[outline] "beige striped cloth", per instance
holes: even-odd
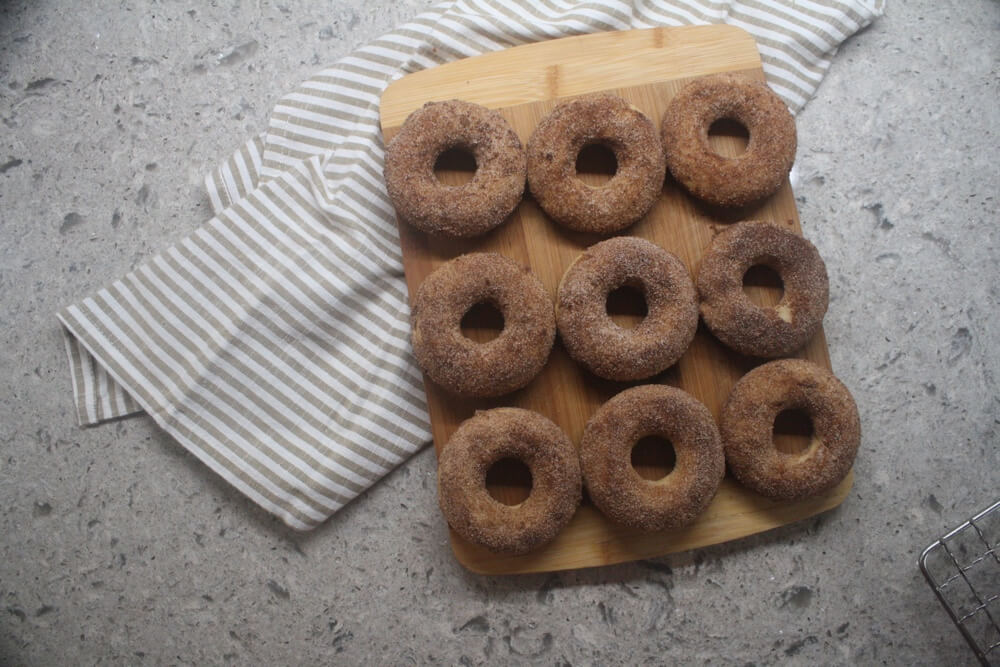
[[[383,149],[378,123],[379,97],[386,85],[402,75],[449,61],[529,42],[599,31],[723,22],[746,29],[756,37],[770,84],[796,112],[814,94],[841,42],[883,13],[882,0],[592,0],[465,0],[440,4],[319,73],[279,101],[266,132],[248,142],[205,180],[216,215],[190,236],[100,292],[60,311],[79,421],[84,426],[143,410],[197,457],[257,503],[296,529],[313,528],[431,440],[422,381],[410,353],[407,294],[394,215],[382,181]]]

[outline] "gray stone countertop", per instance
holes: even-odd
[[[971,664],[974,659],[915,567],[917,555],[935,537],[997,498],[1000,485],[998,283],[1000,162],[1000,5],[994,0],[896,0],[882,19],[844,45],[815,98],[800,116],[795,183],[803,227],[828,262],[832,297],[826,327],[834,369],[858,398],[864,433],[854,488],[843,506],[815,519],[724,545],[637,563],[548,575],[490,578],[469,574],[453,559],[436,505],[433,452],[425,450],[311,534],[293,533],[240,495],[142,416],[83,430],[76,426],[56,309],[91,293],[197,227],[211,212],[200,181],[206,171],[264,125],[276,98],[323,65],[421,11],[424,2],[285,2],[137,3],[7,2],[0,6],[0,394],[0,526],[0,662],[7,664],[307,664],[516,663],[561,664],[710,663]]]

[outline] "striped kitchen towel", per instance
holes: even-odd
[[[841,42],[883,13],[882,0],[464,0],[440,4],[319,73],[278,102],[265,133],[250,140],[205,180],[216,215],[190,236],[100,292],[60,311],[79,421],[85,425],[143,410],[197,457],[256,502],[298,530],[313,528],[431,440],[422,381],[410,353],[407,294],[394,215],[382,181],[383,149],[378,123],[378,98],[387,84],[403,75],[449,61],[535,41],[601,31],[723,22],[746,29],[757,39],[769,84],[797,112],[815,92]]]

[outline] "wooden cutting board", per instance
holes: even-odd
[[[620,95],[649,116],[658,125],[669,99],[691,78],[719,72],[731,72],[753,79],[764,80],[756,44],[747,32],[730,26],[700,26],[603,33],[555,40],[508,49],[414,73],[391,84],[381,98],[381,124],[386,143],[394,136],[409,114],[427,102],[457,98],[498,109],[525,144],[539,120],[561,100],[604,90]],[[743,489],[727,475],[711,505],[692,527],[644,534],[609,522],[586,500],[570,523],[552,543],[528,555],[513,557],[494,554],[451,533],[451,541],[456,558],[471,571],[494,574],[550,571],[610,564],[666,554],[736,539],[809,517],[840,504],[850,491],[851,475],[827,495],[799,502],[772,502]],[[400,232],[407,285],[412,296],[426,276],[443,263],[465,252],[497,251],[530,267],[553,295],[566,268],[585,249],[603,238],[570,232],[550,221],[528,196],[508,221],[484,237],[462,241],[432,238],[400,222]],[[459,424],[480,409],[511,405],[538,411],[558,423],[577,444],[588,419],[609,397],[634,384],[616,383],[595,377],[572,362],[558,340],[546,368],[526,389],[494,400],[458,400],[425,378],[435,448],[439,453]],[[740,210],[719,210],[699,204],[668,178],[656,208],[626,233],[651,240],[681,257],[694,276],[700,258],[716,232],[737,220],[760,219],[778,222],[801,234],[792,190],[788,184],[760,205]],[[648,381],[679,386],[704,402],[717,418],[733,383],[760,362],[740,356],[726,349],[701,326],[691,347],[674,367]],[[530,483],[519,470],[510,467],[493,471],[489,478],[491,493],[510,504],[525,498]],[[645,444],[632,460],[640,474],[654,478],[669,471],[669,450],[654,442]],[[578,163],[581,178],[594,186],[604,182],[614,173],[614,156],[587,150]],[[781,296],[780,282],[772,276],[750,272],[745,289],[756,302],[773,306]],[[776,426],[776,444],[792,452],[809,441],[808,427],[793,415]],[[615,293],[608,309],[622,326],[634,325],[642,315],[641,296]],[[438,178],[448,185],[468,181],[475,166],[450,154],[438,162]],[[736,155],[746,146],[745,131],[724,125],[713,131],[712,144],[721,154]],[[498,332],[488,313],[473,313],[465,330],[473,340],[487,340]],[[830,368],[825,339],[821,331],[798,356]]]

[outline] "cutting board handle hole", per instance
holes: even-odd
[[[715,121],[709,128],[708,133],[709,144],[713,151],[724,157],[736,157],[745,153],[749,142],[749,133],[746,127],[734,119],[723,118]]]
[[[618,166],[617,158],[612,150],[602,144],[595,143],[584,146],[576,158],[576,175],[588,185],[598,187],[604,185],[612,179],[617,172]]]
[[[503,458],[495,463],[487,472],[486,479],[487,490],[492,497],[499,502],[509,506],[517,505],[524,501],[530,494],[533,482],[531,472],[526,464],[516,458]]]
[[[772,268],[763,264],[751,266],[743,275],[743,291],[752,303],[760,307],[765,308],[774,306],[780,302],[784,294],[783,282],[779,274]]]
[[[631,465],[643,479],[654,481],[661,479],[672,472],[676,463],[676,454],[672,443],[667,439],[657,436],[646,436],[637,441],[631,452]]]
[[[609,317],[619,326],[626,329],[635,328],[648,314],[648,306],[643,291],[637,286],[626,284],[611,291],[607,297],[606,310]]]
[[[780,412],[777,416],[773,428],[773,437],[776,449],[780,452],[788,454],[800,454],[805,452],[811,445],[814,433],[812,421],[804,410],[798,409],[791,409]]]
[[[465,337],[478,343],[486,343],[496,338],[502,333],[505,324],[503,314],[493,303],[487,301],[474,304],[463,317],[460,324],[462,332]]]
[[[434,163],[434,173],[439,182],[452,186],[462,185],[471,181],[477,169],[477,163],[473,154],[469,151],[459,147],[455,147],[442,152]]]

